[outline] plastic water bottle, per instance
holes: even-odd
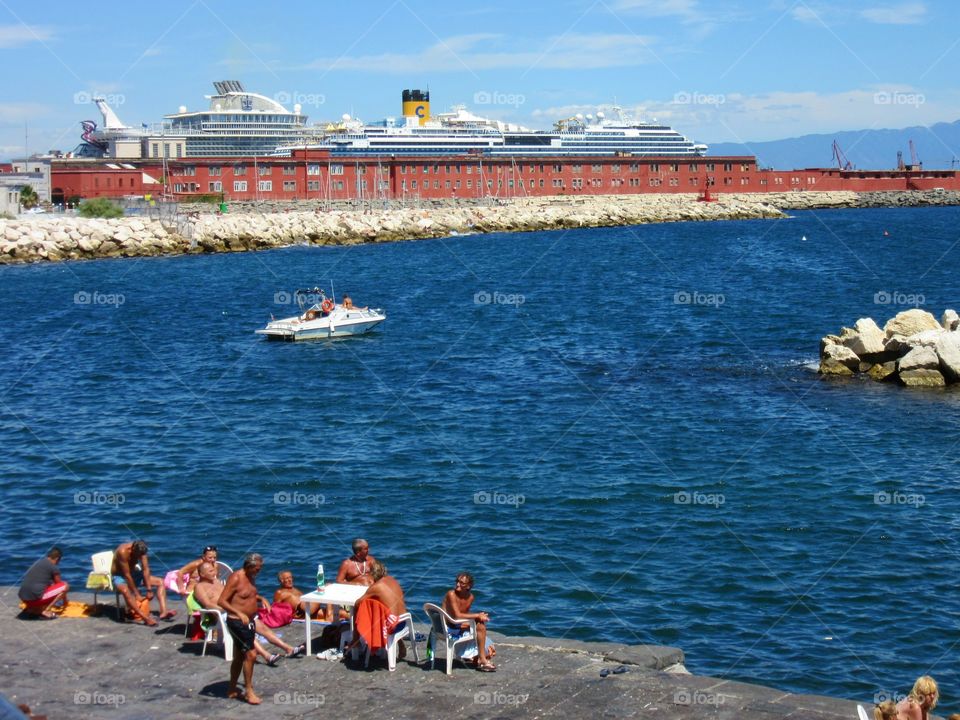
[[[426,649],[426,656],[427,660],[432,660],[434,654],[432,645],[433,641],[433,633],[431,632],[428,638]]]
[[[319,591],[323,589],[325,584],[325,579],[323,566],[322,564],[318,564],[316,580],[317,580],[317,590]]]

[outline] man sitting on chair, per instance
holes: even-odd
[[[294,580],[292,571],[288,570],[283,570],[277,575],[279,587],[275,590],[273,601],[274,605],[283,602],[288,604],[294,611],[296,617],[303,617],[305,613],[310,613],[311,617],[315,616],[320,607],[300,600],[303,592],[294,586]]]
[[[486,636],[486,625],[489,621],[489,616],[486,612],[471,613],[470,609],[475,598],[471,592],[474,585],[474,577],[469,573],[463,572],[457,575],[454,588],[447,593],[442,603],[443,610],[454,619],[474,620],[476,624],[476,642],[478,651],[477,664],[477,669],[484,672],[494,672],[497,667],[489,660],[496,653],[492,643],[488,644]],[[448,632],[461,634],[469,629],[469,624],[463,623],[456,627],[449,628]]]
[[[62,556],[62,551],[57,547],[52,547],[46,556],[35,562],[26,573],[19,591],[18,596],[26,605],[24,612],[29,615],[43,619],[53,619],[57,617],[52,611],[52,607],[56,604],[62,602],[65,608],[67,601],[68,584],[61,579],[58,565]]]
[[[130,611],[146,625],[154,626],[158,623],[150,616],[149,609],[145,615],[140,608],[142,598],[138,588],[141,584],[145,590],[144,596],[149,602],[155,593],[159,601],[160,619],[171,622],[177,611],[166,609],[166,592],[161,578],[151,576],[147,555],[148,551],[147,545],[142,539],[129,543],[121,544],[115,551],[112,565],[113,585],[123,596]]]
[[[386,567],[379,561],[373,561],[371,571],[374,582],[358,600],[354,608],[355,617],[359,607],[365,600],[377,600],[387,608],[394,624],[399,617],[407,612],[403,591],[396,579],[389,575]],[[402,630],[406,621],[392,625],[387,624],[387,632],[392,634]],[[401,639],[398,645],[398,658],[405,658],[406,650]],[[349,647],[351,648],[359,644],[361,633],[357,632],[353,641]]]

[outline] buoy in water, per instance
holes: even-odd
[[[804,234],[804,236],[802,236],[801,240],[805,242],[806,240],[807,242],[807,238]]]

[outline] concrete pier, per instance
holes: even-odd
[[[680,649],[492,635],[498,649],[496,673],[481,673],[455,662],[452,676],[445,675],[442,662],[433,670],[425,659],[425,643],[419,643],[420,664],[415,663],[412,648],[391,674],[384,661],[372,660],[369,669],[311,657],[281,660],[276,668],[258,664],[254,675],[255,691],[265,700],[259,708],[226,698],[229,664],[223,660],[222,646],[211,646],[205,658],[200,656],[202,643],[184,640],[184,603],[171,603],[180,612],[175,621],[153,628],[116,622],[111,609],[96,617],[42,621],[17,619],[16,588],[0,588],[0,632],[3,638],[0,689],[7,698],[53,720],[78,718],[197,719],[337,717],[386,719],[424,717],[488,718],[492,717],[639,718],[728,718],[732,720],[772,720],[779,717],[807,720],[855,720],[856,704],[847,700],[794,694],[752,684],[686,674]],[[281,629],[285,641],[295,645],[303,640],[303,624],[296,623]],[[92,596],[71,592],[71,599],[92,602]],[[411,608],[415,617],[425,620],[418,608]],[[419,624],[417,629],[426,635],[428,626]]]

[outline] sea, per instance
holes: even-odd
[[[329,579],[360,536],[403,586],[411,609],[440,600],[462,570],[476,576],[476,607],[491,613],[491,629],[505,634],[680,646],[690,672],[864,701],[906,693],[917,676],[931,674],[941,684],[941,713],[960,709],[958,556],[955,538],[960,522],[960,393],[817,375],[819,338],[867,316],[883,322],[907,308],[959,309],[960,209],[954,208],[795,211],[789,219],[693,223],[466,236],[343,247],[298,246],[261,252],[0,267],[0,489],[0,582],[13,586],[52,543],[64,549],[63,575],[82,587],[93,554],[138,537],[148,541],[153,573],[184,565],[210,543],[235,567],[250,550],[265,556],[260,588],[268,594],[280,569],[293,569],[296,586],[309,589],[321,562]],[[271,318],[294,314],[294,290],[316,287],[386,311],[386,323],[367,336],[309,343],[275,343],[253,333]]]

